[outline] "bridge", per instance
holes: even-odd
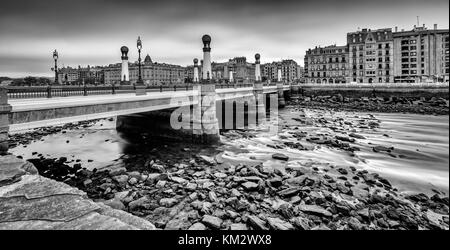
[[[244,100],[254,104],[258,94],[267,95],[279,93],[281,98],[285,93],[291,91],[291,86],[281,84],[269,86],[264,86],[260,83],[241,85],[217,85],[208,83],[191,86],[174,86],[170,88],[148,88],[145,95],[135,95],[132,87],[118,88],[114,90],[110,87],[85,87],[53,88],[51,98],[47,97],[47,88],[30,88],[27,92],[27,88],[0,88],[0,142],[5,153],[7,147],[6,143],[8,132],[14,132],[23,130],[88,120],[119,116],[124,116],[162,110],[172,110],[179,107],[187,106],[194,107],[199,105],[202,89],[208,87],[213,93],[214,102]]]

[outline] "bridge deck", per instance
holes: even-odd
[[[85,120],[89,120],[129,114],[145,112],[195,104],[195,98],[191,98],[199,93],[196,90],[182,91],[151,92],[141,96],[137,96],[133,93],[110,95],[80,96],[72,97],[39,98],[27,99],[12,99],[8,102],[12,107],[12,118],[10,122],[10,132],[14,132],[38,127],[51,126]],[[238,98],[248,96],[253,94],[253,87],[244,87],[246,88],[226,89],[216,89],[216,100],[220,100]],[[264,93],[272,93],[277,91],[276,86],[263,87]],[[289,85],[284,87],[289,90]]]

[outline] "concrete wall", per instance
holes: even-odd
[[[8,141],[9,121],[9,117],[11,109],[11,107],[8,103],[7,94],[7,90],[4,88],[0,87],[0,155],[4,154],[7,152],[8,148]]]

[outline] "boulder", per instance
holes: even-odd
[[[273,218],[269,217],[268,216],[267,221],[270,227],[271,228],[275,230],[294,230],[294,227],[290,223],[285,221],[278,218]]]
[[[326,210],[322,207],[317,205],[299,205],[298,208],[300,211],[311,214],[318,215],[316,216],[332,217],[332,213]]]
[[[213,229],[220,229],[221,226],[223,221],[219,218],[214,216],[209,215],[205,215],[202,220],[202,224],[203,223],[207,226]]]

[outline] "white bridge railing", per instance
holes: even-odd
[[[327,84],[307,83],[303,84],[299,84],[300,87],[311,88],[331,88],[335,89],[344,88],[342,89],[349,88],[369,88],[373,89],[382,88],[413,88],[417,89],[424,88],[449,88],[449,82],[443,83],[345,83]]]

